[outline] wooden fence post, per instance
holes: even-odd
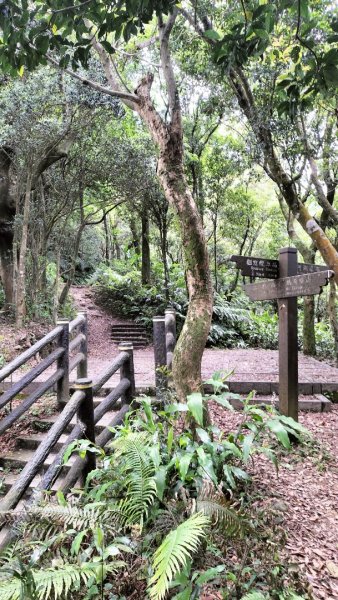
[[[82,390],[85,394],[77,412],[77,420],[83,431],[83,437],[91,442],[95,445],[95,427],[94,414],[93,391],[92,379],[81,378],[76,380],[74,386],[74,390]],[[82,484],[84,484],[86,478],[89,473],[96,468],[96,455],[92,452],[87,452],[86,458],[83,469],[81,479],[82,477]]]
[[[129,359],[123,363],[120,369],[120,378],[121,380],[125,378],[129,380],[130,386],[126,392],[121,397],[121,404],[123,405],[127,404],[130,405],[135,397],[136,393],[135,382],[134,359],[133,358],[133,343],[122,343],[118,345],[119,352],[124,352],[129,355]]]
[[[175,348],[176,342],[176,313],[175,309],[169,308],[165,310],[165,330],[166,352],[166,362],[167,366],[171,371],[172,365],[173,353]]]
[[[79,332],[84,335],[84,339],[81,343],[78,351],[84,354],[84,358],[79,364],[77,368],[77,378],[87,378],[88,374],[88,328],[87,311],[81,311],[78,313],[84,316],[84,322],[80,324]]]
[[[156,395],[158,398],[162,398],[163,392],[167,387],[167,377],[160,369],[167,367],[166,352],[165,320],[165,317],[159,316],[155,316],[153,319],[153,333],[154,347],[155,369],[155,377]]]
[[[69,399],[69,320],[58,320],[57,325],[62,327],[62,331],[59,337],[59,346],[65,351],[62,355],[57,361],[57,369],[63,369],[63,376],[59,380],[57,384],[57,400],[60,409]]]
[[[279,409],[282,414],[298,420],[298,343],[297,320],[297,297],[286,298],[278,299],[279,323]],[[298,264],[297,259],[297,250],[294,248],[282,248],[279,253],[279,277],[283,278],[297,275]]]

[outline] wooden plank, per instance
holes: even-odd
[[[334,276],[334,271],[326,270],[320,272],[298,275],[287,277],[283,277],[277,280],[261,282],[252,284],[247,284],[243,286],[244,292],[253,300],[269,300],[281,298],[293,298],[301,296],[320,294],[323,286],[326,286],[329,280]]]
[[[47,345],[53,341],[59,336],[62,331],[62,327],[58,326],[55,328],[40,340],[8,364],[3,367],[0,371],[0,382],[2,381],[21,366],[27,362],[31,358]]]
[[[29,383],[30,383],[40,375],[60,357],[64,352],[63,348],[57,348],[45,359],[40,362],[37,366],[33,368],[27,373],[17,382],[12,385],[9,389],[0,396],[0,410],[11,400],[24,389],[26,388]]]
[[[58,382],[63,375],[63,370],[59,369],[50,377],[44,382],[33,392],[18,406],[5,417],[0,421],[0,435],[6,431],[12,424],[32,406],[35,402],[39,398]]]
[[[6,511],[14,508],[37,473],[43,464],[51,449],[55,444],[78,409],[80,403],[84,396],[84,392],[76,391],[65,407],[60,416],[48,433],[46,437],[34,454],[31,460],[21,472],[15,483],[7,494],[0,503],[0,511]]]
[[[279,262],[278,260],[268,259],[257,257],[235,255],[231,255],[230,261],[235,262],[237,266],[241,271],[241,275],[253,278],[277,279],[280,277]],[[304,263],[298,263],[297,268],[297,274],[305,274],[325,271],[329,270],[327,266]]]
[[[245,276],[272,279],[277,279],[279,276],[279,264],[277,260],[273,260],[260,258],[256,257],[248,257],[237,255],[232,255],[230,260],[236,263],[237,268],[241,269],[241,274]]]

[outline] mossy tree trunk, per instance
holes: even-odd
[[[303,354],[314,356],[316,353],[316,345],[314,325],[315,319],[315,301],[314,296],[305,296],[303,308],[304,312],[303,321]]]
[[[168,109],[165,121],[155,107],[151,97],[153,75],[150,73],[143,78],[133,94],[121,88],[121,83],[117,80],[115,68],[109,56],[101,45],[93,38],[93,45],[99,54],[112,94],[121,98],[126,105],[137,112],[147,127],[159,150],[158,175],[167,200],[178,216],[180,224],[189,298],[187,316],[175,350],[173,362],[173,379],[178,396],[183,402],[191,391],[201,390],[201,361],[210,328],[212,312],[213,298],[207,247],[201,218],[185,177],[183,161],[183,130],[179,95],[172,64],[169,46],[169,38],[177,16],[175,8],[165,23],[159,16],[158,25],[161,64],[167,91]],[[86,80],[86,85],[91,85],[90,81]]]

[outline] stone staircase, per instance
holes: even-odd
[[[134,347],[141,348],[149,345],[150,341],[149,336],[147,329],[143,326],[132,322],[121,323],[113,324],[111,330],[111,336],[113,341],[117,344],[124,342],[128,342],[133,343]]]
[[[5,495],[9,490],[15,481],[18,475],[21,471],[32,458],[34,453],[46,436],[49,430],[58,418],[59,413],[55,413],[54,415],[42,418],[36,417],[33,423],[34,433],[21,435],[17,436],[16,446],[13,450],[5,453],[0,457],[0,466],[2,470],[0,473],[0,496]],[[27,499],[31,493],[38,485],[44,472],[54,460],[58,452],[66,441],[68,436],[76,422],[76,416],[71,421],[62,435],[54,446],[51,453],[47,457],[40,472],[32,481],[24,497]],[[108,411],[96,425],[95,428],[96,436],[100,434],[105,427],[111,422],[117,412],[121,407],[120,399],[114,406],[114,410]],[[63,467],[61,474],[52,487],[50,491],[55,492],[62,486],[63,477],[67,472],[78,456],[74,454]],[[94,406],[97,406],[105,397],[97,396],[94,400]],[[111,390],[106,389],[106,393]]]

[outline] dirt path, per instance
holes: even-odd
[[[251,349],[205,349],[202,365],[202,372],[204,379],[209,377],[217,370],[228,372],[234,369],[234,372],[230,379],[234,381],[255,381],[278,382],[278,352],[273,350]],[[115,323],[124,323],[123,319],[115,319],[96,305],[92,289],[84,287],[72,287],[72,294],[76,307],[80,310],[87,310],[89,327],[89,367],[90,375],[94,377],[107,366],[112,356],[117,354],[117,346],[111,341],[111,325]],[[299,382],[338,382],[338,369],[311,357],[304,356],[300,352],[299,357]],[[153,348],[150,346],[143,349],[135,349],[134,354],[136,382],[139,387],[154,385],[154,365]]]

